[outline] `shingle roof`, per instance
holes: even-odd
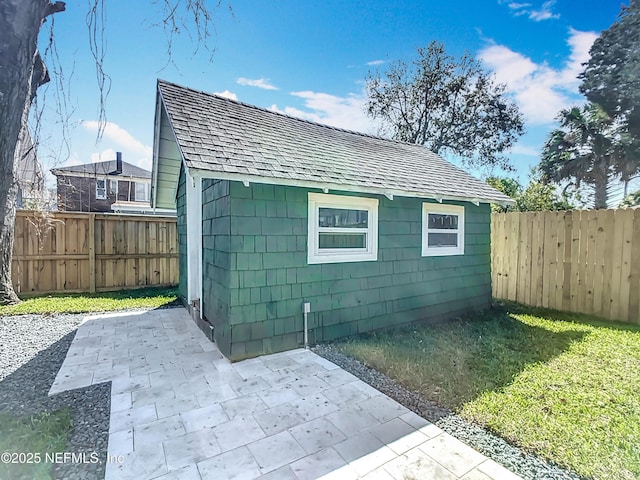
[[[349,190],[412,196],[475,200],[486,202],[510,202],[511,199],[421,146],[398,142],[310,122],[159,80],[158,88],[187,167],[221,174],[246,176],[248,182],[254,177],[272,179],[276,183],[325,186],[332,189],[342,185]]]
[[[97,175],[115,175],[116,165],[116,160],[109,161],[99,162],[52,169],[52,173],[55,175],[63,175],[66,173],[73,173]],[[126,162],[122,160],[122,173],[118,175],[125,177],[151,178],[151,172]]]

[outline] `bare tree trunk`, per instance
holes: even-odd
[[[595,178],[594,185],[594,209],[607,209],[607,195],[608,177],[606,176]]]
[[[0,304],[13,303],[20,301],[13,290],[11,275],[11,264],[13,244],[17,188],[14,168],[20,130],[25,127],[30,106],[38,86],[49,80],[44,65],[37,51],[37,40],[40,29],[46,17],[56,12],[63,11],[66,6],[61,2],[51,3],[47,0],[1,0],[0,5]]]

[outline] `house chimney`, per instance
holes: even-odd
[[[122,174],[122,152],[116,152],[116,168],[114,173],[117,174]]]

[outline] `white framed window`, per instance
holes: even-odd
[[[135,200],[138,201],[149,201],[149,184],[136,182],[135,185]]]
[[[464,254],[464,206],[423,203],[422,210],[422,256],[433,256],[460,255]]]
[[[109,180],[109,194],[116,195],[117,197],[118,193],[118,180]]]
[[[96,199],[106,199],[106,179],[96,179],[96,196],[95,194]]]
[[[366,261],[377,261],[378,231],[378,199],[312,193],[308,193],[308,264]]]

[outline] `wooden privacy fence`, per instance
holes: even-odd
[[[580,210],[557,212],[534,212],[493,214],[491,228],[493,297],[506,299],[529,305],[597,315],[606,319],[640,323],[640,209],[614,210]]]
[[[36,212],[18,211],[16,219],[12,269],[13,288],[20,294],[36,294],[58,292],[90,292],[116,290],[149,286],[164,286],[178,284],[178,260],[176,218],[170,217],[70,212],[57,212],[43,216]]]

